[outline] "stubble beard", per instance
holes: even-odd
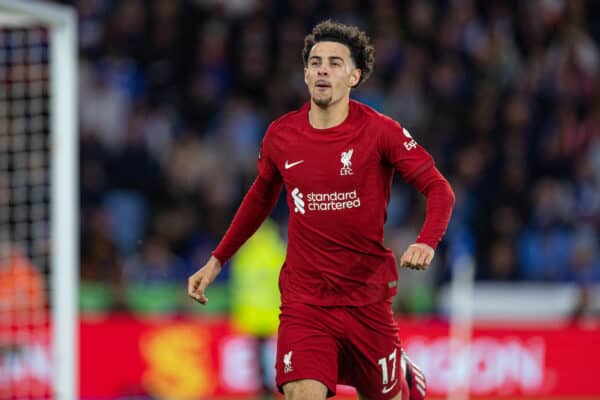
[[[313,96],[313,102],[318,106],[324,108],[331,104],[332,100],[332,96],[325,97],[321,97]]]

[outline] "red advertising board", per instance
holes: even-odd
[[[0,399],[27,399],[31,398],[40,399],[49,399],[53,397],[52,384],[52,369],[49,333],[50,329],[45,319],[33,323],[29,320],[17,325],[17,321],[9,325],[4,322],[0,317]]]
[[[182,398],[199,398],[216,395],[251,394],[260,388],[256,343],[252,338],[237,334],[226,320],[180,319],[138,319],[128,316],[112,315],[99,320],[84,318],[81,324],[81,398],[92,398],[147,394],[157,397]],[[475,327],[469,351],[457,355],[467,368],[471,394],[476,397],[505,396],[600,396],[600,385],[597,378],[600,371],[600,330],[574,326],[499,324]],[[449,331],[448,324],[442,320],[403,320],[399,322],[402,341],[412,359],[427,373],[430,395],[445,395],[452,382]],[[272,364],[275,358],[273,341],[271,345]]]
[[[597,327],[592,329],[573,325],[541,324],[535,325],[497,323],[493,325],[475,326],[467,354],[458,353],[459,359],[467,364],[470,391],[472,396],[536,396],[541,397],[566,396],[600,396],[600,385],[598,381],[600,370],[600,331]],[[439,321],[400,322],[400,328],[404,346],[412,359],[426,371],[430,394],[446,394],[452,382],[449,331],[447,323]]]
[[[249,337],[236,333],[226,319],[168,318],[141,319],[128,315],[113,314],[101,317],[83,316],[80,326],[80,399],[117,398],[147,395],[156,398],[203,398],[222,395],[231,396],[256,393],[261,387],[255,341]],[[600,398],[600,328],[577,325],[499,323],[475,326],[468,350],[451,353],[453,346],[449,337],[449,326],[445,321],[432,319],[418,320],[399,320],[400,334],[403,345],[411,357],[426,372],[430,396],[445,396],[453,382],[454,362],[458,360],[469,380],[469,389],[473,398],[507,397],[566,398]],[[0,330],[0,398],[25,398],[29,395],[39,398],[51,398],[52,363],[47,326],[23,333]],[[275,360],[275,338],[267,343],[268,364],[273,365]],[[353,393],[350,388],[340,388],[338,393]]]

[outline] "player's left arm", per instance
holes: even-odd
[[[447,228],[455,201],[455,197],[452,189],[448,182],[433,164],[426,169],[414,178],[412,182],[413,186],[427,198],[426,215],[424,224],[416,240],[416,243],[410,245],[402,255],[400,261],[400,266],[416,269],[425,269],[430,265],[435,253],[435,249],[441,240]]]
[[[427,198],[426,217],[424,224],[415,242],[408,247],[401,257],[400,266],[418,269],[424,269],[428,267],[434,256],[436,247],[441,240],[448,225],[455,200],[454,194],[448,182],[436,167],[433,159],[429,153],[413,139],[409,132],[397,122],[383,117],[386,130],[381,128],[378,140],[378,145],[383,159],[390,164],[401,174],[405,181],[411,184]]]

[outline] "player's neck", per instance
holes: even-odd
[[[308,115],[309,122],[312,127],[318,129],[326,129],[334,127],[341,124],[347,117],[349,112],[349,100],[341,100],[324,108],[315,104],[315,103],[311,101],[311,106]]]

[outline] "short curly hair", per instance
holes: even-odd
[[[307,66],[309,54],[313,46],[317,43],[323,41],[331,41],[340,43],[346,45],[349,49],[353,60],[357,68],[361,70],[361,76],[359,82],[353,87],[357,87],[362,83],[367,80],[373,70],[374,64],[374,47],[371,45],[369,36],[357,27],[343,24],[329,19],[316,25],[313,29],[311,33],[304,38],[304,47],[302,51],[302,56],[304,61],[304,65]]]

